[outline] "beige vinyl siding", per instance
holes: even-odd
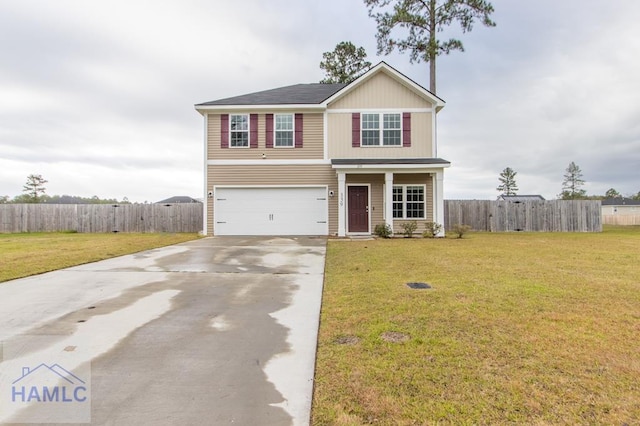
[[[352,113],[334,113],[328,114],[328,138],[329,146],[328,153],[330,158],[429,158],[434,156],[432,149],[432,113],[415,112],[411,114],[411,147],[352,147]]]
[[[213,190],[214,186],[248,186],[252,187],[269,186],[327,186],[328,190],[338,194],[338,185],[336,173],[329,165],[268,165],[246,166],[228,166],[208,166],[208,174],[207,191]],[[328,197],[329,215],[329,235],[337,234],[338,222],[338,196]],[[208,207],[207,228],[210,236],[213,232],[213,226],[215,213],[213,203],[213,199],[208,199]]]
[[[249,160],[262,158],[263,153],[270,159],[324,159],[323,113],[303,113],[303,148],[266,148],[266,121],[264,112],[258,112],[258,148],[221,148],[221,137],[220,114],[208,114],[207,127],[208,149],[207,158],[214,160]],[[295,111],[285,111],[276,113],[290,114],[295,114]],[[252,114],[257,112],[247,112],[246,114]],[[228,112],[232,115],[237,112]],[[237,114],[245,114],[244,111]]]
[[[374,108],[431,108],[433,105],[427,100],[420,96],[404,85],[384,72],[380,72],[375,75],[329,105],[329,109],[351,109]]]

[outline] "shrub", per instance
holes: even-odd
[[[403,229],[403,234],[404,234],[406,238],[412,238],[414,232],[416,231],[418,226],[416,221],[409,221],[411,222],[406,222],[401,225]]]
[[[434,238],[441,232],[443,227],[439,224],[435,222],[428,222],[426,223],[425,224],[425,230],[423,233],[423,237],[428,238]]]
[[[455,224],[451,229],[453,233],[457,235],[457,238],[462,238],[464,234],[471,230],[471,226],[463,224]]]
[[[392,235],[392,230],[390,225],[388,224],[379,224],[375,226],[374,230],[374,234],[379,237],[384,238],[390,238]]]

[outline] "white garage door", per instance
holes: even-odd
[[[214,234],[219,235],[328,235],[328,216],[327,187],[263,188],[214,188]]]

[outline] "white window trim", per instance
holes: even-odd
[[[403,200],[402,203],[402,217],[392,217],[393,220],[426,220],[427,216],[427,193],[425,184],[393,184],[393,188],[402,187]],[[423,191],[423,217],[407,217],[407,187],[422,187]],[[391,201],[392,205],[394,203],[393,198]],[[393,207],[392,210],[393,213]]]
[[[385,111],[383,112],[364,112],[360,114],[360,147],[365,148],[402,148],[404,143],[403,138],[404,134],[403,129],[403,116],[401,112],[393,112]],[[391,114],[400,116],[400,128],[398,129],[400,132],[400,143],[395,145],[384,145],[384,115],[389,115]],[[364,115],[377,115],[379,116],[378,121],[379,125],[378,130],[379,134],[378,143],[377,145],[367,145],[363,144],[364,138],[363,132],[367,130],[376,130],[374,129],[364,129],[363,123]]]
[[[246,149],[250,148],[251,144],[250,135],[251,125],[250,114],[229,114],[229,129],[228,133],[229,137],[229,148],[236,149]],[[246,132],[243,130],[232,130],[231,126],[232,122],[231,116],[245,116],[247,121],[247,131],[246,129],[247,137],[247,146],[232,146],[232,132]]]
[[[295,114],[287,113],[283,113],[281,114],[274,114],[273,123],[273,148],[280,149],[290,149],[295,148]],[[290,116],[292,119],[292,128],[291,132],[292,136],[292,145],[288,146],[279,146],[275,143],[277,143],[277,139],[276,135],[278,131],[276,127],[277,116]]]

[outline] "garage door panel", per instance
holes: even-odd
[[[302,188],[217,188],[215,197],[214,232],[218,235],[328,235],[327,215],[328,211],[326,192],[326,187]]]

